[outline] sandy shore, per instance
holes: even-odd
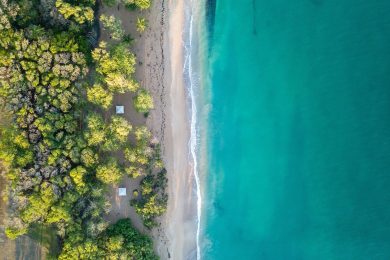
[[[192,168],[189,158],[190,121],[186,99],[186,91],[183,74],[184,53],[183,38],[184,14],[184,0],[172,0],[168,2],[161,0],[155,1],[151,10],[150,23],[150,30],[156,33],[160,31],[160,39],[153,38],[145,39],[145,45],[153,54],[149,54],[155,57],[159,55],[162,60],[162,66],[158,67],[148,66],[144,74],[149,89],[153,94],[156,108],[148,119],[148,124],[162,142],[164,160],[168,171],[168,190],[169,198],[167,214],[161,220],[161,228],[154,232],[156,250],[162,259],[196,259],[196,200],[194,194]],[[157,72],[162,78],[153,76]],[[157,49],[161,45],[154,55],[152,51]],[[161,19],[157,18],[161,14]]]

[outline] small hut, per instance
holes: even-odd
[[[121,198],[121,196],[126,196],[127,194],[126,188],[118,188],[118,194]]]
[[[124,106],[120,105],[116,106],[116,114],[124,114]]]

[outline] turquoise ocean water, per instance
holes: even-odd
[[[207,120],[207,164],[204,173],[201,247],[202,259],[276,259],[390,259],[390,0],[385,0],[217,0],[214,25],[209,21],[210,36],[207,64],[208,93],[203,105],[210,108]]]

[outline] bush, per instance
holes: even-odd
[[[143,90],[140,91],[134,99],[134,106],[137,111],[141,113],[147,113],[152,109],[154,108],[153,100],[151,96],[147,91],[143,89]]]

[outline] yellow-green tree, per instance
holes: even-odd
[[[117,183],[121,180],[122,176],[122,173],[117,162],[113,159],[111,158],[108,162],[102,165],[99,165],[96,170],[96,177],[102,182],[106,184],[113,184]]]
[[[98,162],[98,158],[99,160],[98,154],[94,152],[91,148],[86,148],[81,151],[81,160],[82,164],[86,167],[94,167]]]
[[[78,166],[70,171],[70,176],[72,179],[76,187],[76,190],[80,193],[84,193],[86,190],[85,175],[87,174],[87,170],[83,167],[82,166]]]
[[[94,84],[93,86],[87,89],[87,97],[90,102],[97,105],[103,107],[101,108],[107,109],[111,106],[113,98],[113,94],[101,85],[99,84]]]
[[[148,25],[147,20],[144,18],[139,18],[138,16],[136,24],[137,31],[141,33],[145,31]]]
[[[124,31],[122,27],[121,20],[113,16],[114,15],[109,16],[102,14],[100,17],[100,21],[102,22],[104,29],[108,30],[112,39],[117,40],[121,40],[124,35]]]
[[[116,46],[109,52],[107,50],[107,45],[105,42],[101,42],[98,48],[95,48],[92,52],[92,57],[96,64],[96,70],[101,76],[103,84],[106,84],[108,90],[115,93],[135,92],[139,87],[138,83],[134,80],[133,75],[135,71],[136,58],[133,53],[128,50],[125,45],[121,44]]]
[[[72,19],[78,23],[83,24],[87,22],[92,22],[94,18],[94,14],[92,8],[88,6],[78,5],[73,5],[62,0],[56,0],[56,6],[58,10],[65,18],[66,19]]]
[[[139,8],[142,10],[148,9],[149,8],[151,4],[150,0],[134,0],[134,4]]]
[[[105,124],[102,117],[99,115],[95,113],[91,113],[87,118],[87,130],[85,134],[85,137],[88,144],[92,146],[96,146],[102,144],[106,139],[106,135]]]
[[[137,111],[141,113],[146,113],[150,111],[150,110],[154,108],[153,100],[151,96],[146,90],[143,89],[139,91],[137,95],[134,99],[134,106]]]

